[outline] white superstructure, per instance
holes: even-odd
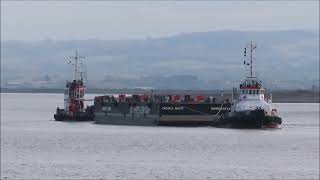
[[[239,96],[237,101],[235,102],[233,110],[236,112],[246,111],[251,110],[259,109],[263,109],[267,112],[271,112],[272,109],[271,104],[269,104],[265,97],[265,90],[261,85],[261,84],[257,78],[253,77],[248,77],[250,78],[246,78],[244,82],[240,85]]]
[[[251,111],[257,109],[263,109],[268,115],[276,113],[276,109],[273,109],[271,103],[270,105],[271,100],[267,100],[265,95],[266,91],[261,82],[257,77],[253,77],[252,73],[252,69],[253,51],[256,47],[256,45],[252,42],[249,43],[245,49],[244,54],[245,59],[244,61],[244,65],[249,66],[250,66],[250,76],[246,78],[245,79],[240,85],[240,88],[238,92],[238,98],[234,103],[232,110],[234,112],[238,112]],[[248,47],[250,51],[250,60],[246,62],[246,53]]]

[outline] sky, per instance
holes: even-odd
[[[220,30],[262,31],[281,30],[319,30],[319,1],[264,1],[260,2],[256,1],[204,1],[200,2],[192,1],[186,1],[182,2],[172,1],[168,2],[164,1],[151,2],[141,1],[132,2],[126,1],[119,2],[111,1],[10,1],[1,1],[1,41],[13,40],[26,41],[33,41],[49,39],[60,40],[74,40],[95,39],[112,40],[154,38],[170,36],[182,33],[195,32],[202,32]]]

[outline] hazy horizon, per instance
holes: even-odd
[[[277,30],[266,30],[268,31],[260,30],[252,30],[248,31],[242,30],[222,29],[220,30],[210,30],[206,31],[188,32],[181,32],[174,34],[167,35],[156,37],[150,37],[152,36],[144,37],[131,38],[121,39],[108,39],[96,38],[70,39],[66,39],[62,40],[60,39],[50,38],[34,40],[4,40],[0,39],[1,42],[12,42],[31,43],[47,41],[59,42],[78,41],[88,41],[92,40],[103,41],[132,41],[149,40],[153,40],[169,38],[182,35],[185,35],[197,33],[201,33],[220,32],[246,32],[246,33],[250,32],[254,33],[273,32],[292,32],[299,31],[312,32],[318,34],[318,40],[320,37],[319,29],[297,29]]]
[[[240,80],[246,71],[243,65],[243,48],[250,41],[254,41],[258,44],[257,53],[254,69],[267,86],[274,88],[300,88],[309,89],[317,85],[319,70],[319,1],[224,1],[189,1],[185,2],[175,1],[148,2],[144,1],[129,2],[99,1],[1,1],[1,86],[13,86],[17,82],[29,87],[61,87],[70,76],[70,66],[66,65],[67,58],[73,55],[76,49],[82,55],[87,57],[88,77],[92,87],[112,87],[119,88],[124,87],[151,86],[157,88],[205,89],[212,88],[229,88]]]
[[[235,2],[231,1],[223,2],[218,1],[206,2],[131,2],[92,1],[94,2],[81,1],[59,2],[55,1],[45,2],[1,1],[1,41],[15,40],[18,41],[39,41],[49,39],[61,41],[66,40],[86,40],[90,39],[113,40],[133,40],[151,38],[158,38],[169,37],[181,34],[196,32],[221,31],[229,30],[238,31],[268,31],[291,30],[310,30],[314,31],[319,29],[319,1],[293,1],[279,2],[271,1]]]
[[[254,62],[254,73],[263,80],[268,87],[284,89],[310,89],[314,84],[318,88],[319,60],[319,51],[318,32],[310,31],[281,31],[259,32],[233,31],[212,31],[199,33],[188,33],[170,37],[153,39],[112,41],[102,40],[77,40],[26,42],[2,42],[2,59],[1,76],[3,86],[18,82],[22,83],[26,86],[35,86],[62,87],[66,80],[71,78],[72,73],[71,66],[66,64],[68,57],[72,56],[76,49],[82,55],[86,57],[86,63],[91,87],[110,88],[143,87],[186,89],[191,88],[196,89],[229,88],[237,84],[247,74],[243,65],[243,49],[246,43],[253,40],[258,44],[256,56],[258,60]]]

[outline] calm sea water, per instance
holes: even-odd
[[[28,179],[95,179],[99,178],[110,179],[248,179],[319,179],[319,104],[275,104],[283,118],[283,124],[281,129],[271,130],[250,130],[228,129],[209,127],[141,127],[98,125],[91,122],[59,122],[53,121],[53,115],[57,106],[63,106],[63,94],[1,94],[1,179],[11,178]]]

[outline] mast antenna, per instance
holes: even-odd
[[[253,75],[253,59],[255,59],[254,56],[254,49],[256,49],[257,45],[252,41],[250,41],[249,45],[248,43],[244,50],[244,65],[250,66],[250,76],[252,79]],[[248,47],[250,51],[250,62],[246,62],[247,57],[246,54]]]
[[[79,71],[79,67],[78,63],[79,59],[86,58],[82,56],[80,56],[79,57],[78,52],[76,49],[75,54],[76,55],[69,58],[73,59],[68,62],[69,65],[71,62],[74,67],[74,80],[77,80],[77,76],[79,72],[80,74],[81,81],[82,79],[83,81],[82,73],[84,72],[80,71]],[[82,61],[80,61],[81,67],[82,65]]]

